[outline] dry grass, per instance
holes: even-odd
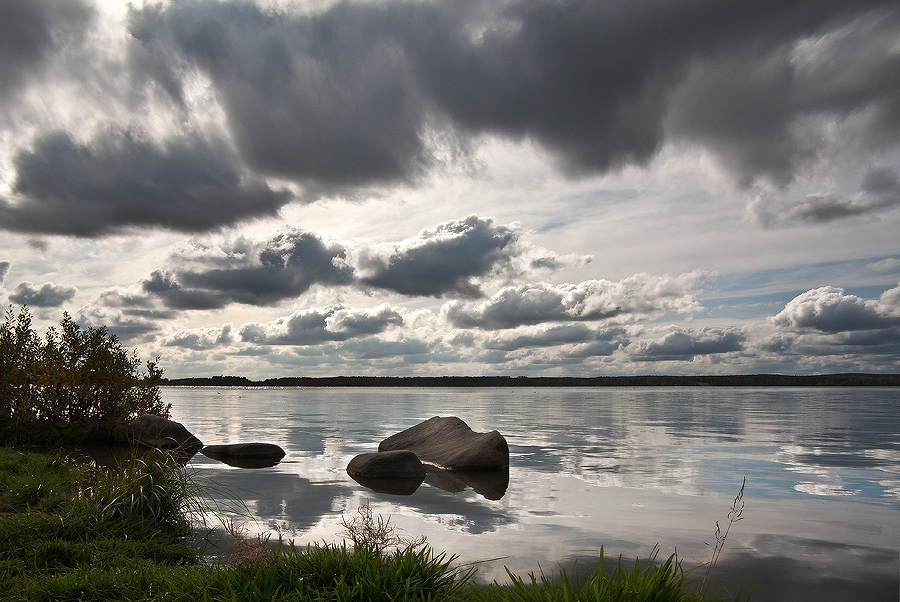
[[[246,526],[237,526],[233,520],[229,520],[224,523],[225,530],[231,538],[226,549],[226,555],[229,565],[240,567],[262,566],[270,562],[274,555],[274,551],[270,543],[270,533],[259,533],[255,535],[249,535]]]
[[[390,550],[413,551],[427,543],[424,534],[414,538],[404,537],[398,533],[398,529],[390,523],[390,517],[385,518],[380,515],[374,516],[368,502],[358,508],[358,515],[348,518],[342,515],[342,523],[343,529],[340,534],[346,539],[350,539],[355,549],[381,553]]]

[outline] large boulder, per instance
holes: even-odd
[[[379,444],[379,452],[398,450],[410,450],[423,462],[427,462],[453,470],[470,470],[499,469],[509,466],[509,449],[505,438],[496,430],[485,433],[474,432],[464,421],[456,417],[434,417],[421,423],[385,439]]]
[[[249,468],[263,468],[276,465],[286,455],[284,450],[279,445],[268,443],[250,442],[243,443],[208,445],[201,449],[200,453],[208,457],[236,467]]]
[[[203,447],[203,443],[180,423],[159,416],[146,414],[138,417],[128,424],[128,432],[130,440],[135,443],[166,450],[183,449],[197,450]]]

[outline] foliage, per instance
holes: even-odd
[[[65,312],[58,329],[50,327],[42,339],[32,328],[31,314],[23,307],[17,315],[10,306],[0,326],[0,439],[8,444],[44,444],[71,441],[124,440],[124,422],[146,413],[167,416],[170,408],[161,401],[159,386],[163,373],[157,362],[149,361],[143,366],[135,351],[127,352],[105,327],[83,329]]]

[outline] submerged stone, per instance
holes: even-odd
[[[276,444],[255,442],[209,445],[201,449],[200,453],[208,457],[236,467],[251,468],[263,468],[273,466],[282,460],[286,454],[284,450]]]

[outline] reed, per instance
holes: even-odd
[[[716,521],[715,541],[711,558],[699,590],[702,593],[707,592],[717,563],[731,528],[735,523],[743,519],[743,511],[745,506],[744,497],[746,482],[746,477],[744,477],[739,491],[734,499],[730,510],[727,515],[727,522],[723,532],[719,521]]]

